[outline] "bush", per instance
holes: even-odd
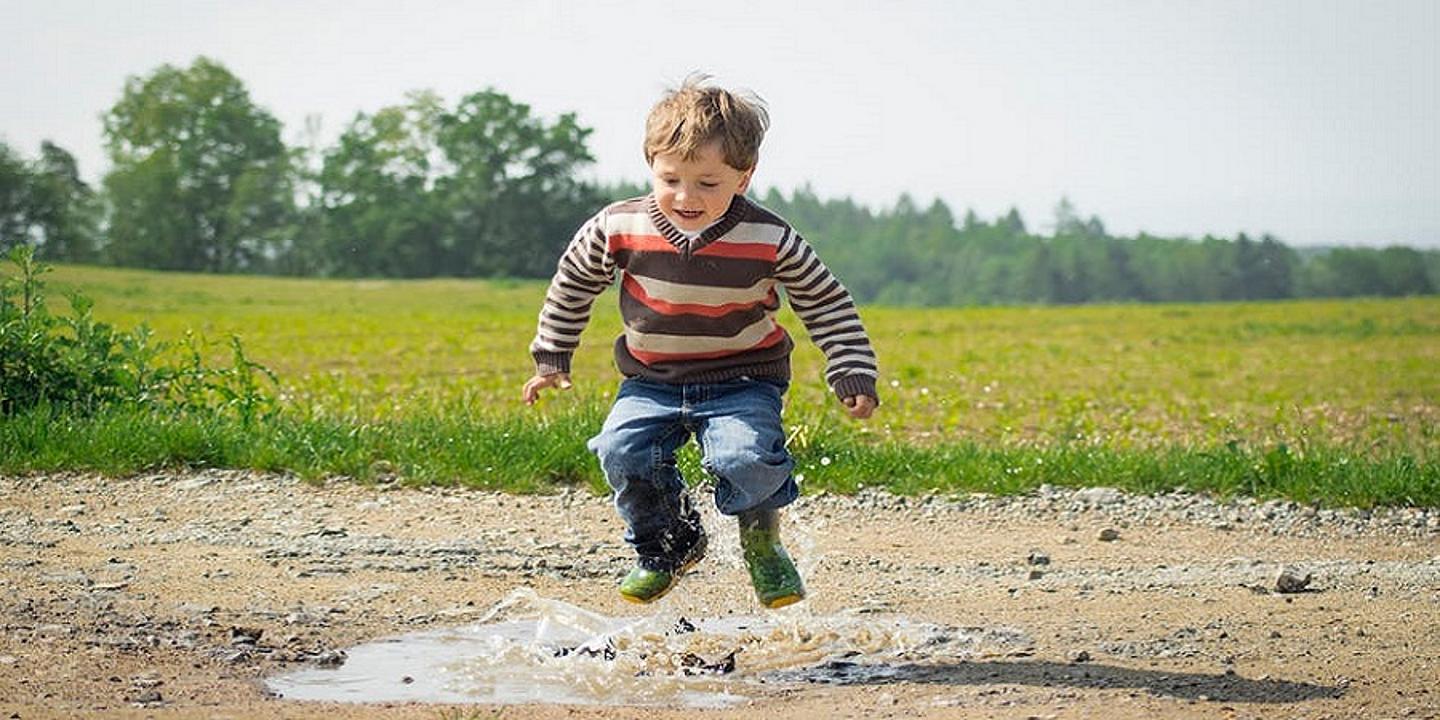
[[[8,417],[41,405],[87,413],[105,405],[126,404],[178,411],[214,411],[231,413],[247,423],[273,416],[277,409],[272,391],[277,382],[273,372],[246,357],[239,339],[231,336],[232,367],[208,368],[202,358],[202,343],[192,335],[186,335],[184,362],[164,362],[170,344],[153,341],[150,330],[143,324],[127,333],[93,319],[94,302],[78,292],[69,293],[70,314],[63,316],[52,315],[46,306],[42,276],[51,268],[35,261],[33,248],[24,245],[14,248],[8,257],[18,270],[17,277],[0,276],[0,417]]]

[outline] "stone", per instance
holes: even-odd
[[[1103,528],[1098,535],[1098,539],[1103,542],[1110,542],[1118,540],[1120,537],[1119,531],[1113,528]]]
[[[1121,502],[1124,498],[1123,493],[1115,488],[1103,487],[1094,487],[1080,490],[1075,493],[1074,497],[1085,504],[1095,506],[1115,504]]]
[[[131,696],[128,700],[134,704],[143,705],[155,705],[163,702],[163,698],[160,692],[154,689],[145,689]]]
[[[254,645],[258,643],[263,634],[263,630],[256,628],[247,628],[235,626],[230,629],[231,645]]]
[[[176,488],[182,490],[196,490],[211,484],[214,480],[213,478],[205,475],[198,475],[175,483]]]
[[[1278,572],[1274,584],[1275,591],[1282,594],[1291,594],[1305,592],[1310,584],[1313,576],[1310,572],[1290,567],[1284,567]]]
[[[347,654],[343,651],[339,650],[327,650],[317,654],[311,659],[315,664],[320,667],[332,668],[339,667],[345,663],[348,658]]]

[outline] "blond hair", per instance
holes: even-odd
[[[753,169],[758,161],[758,150],[769,124],[769,116],[762,99],[747,91],[733,92],[707,84],[708,76],[699,73],[688,76],[680,87],[667,92],[652,109],[647,117],[644,150],[647,164],[651,164],[658,154],[678,153],[686,160],[694,160],[702,148],[712,143],[719,143],[723,158],[727,165],[742,171]]]

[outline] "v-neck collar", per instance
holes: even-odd
[[[660,208],[652,192],[647,198],[647,209],[650,219],[661,235],[684,255],[688,257],[729,232],[745,218],[748,213],[750,202],[742,195],[735,196],[725,214],[716,222],[704,229],[699,235],[694,237],[687,235],[672,223]]]

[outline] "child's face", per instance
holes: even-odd
[[[753,170],[740,171],[726,164],[718,142],[704,146],[693,160],[687,160],[677,153],[656,154],[652,162],[653,190],[660,209],[673,224],[682,230],[691,231],[700,230],[720,219],[727,211],[733,198],[746,191]]]

